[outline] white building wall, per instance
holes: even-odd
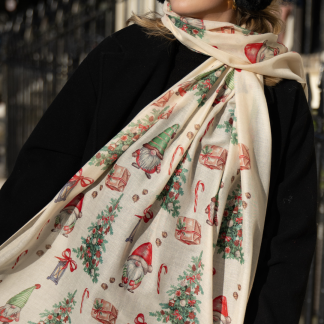
[[[115,31],[117,31],[125,27],[126,27],[126,20],[131,16],[133,12],[137,14],[143,14],[151,10],[159,12],[161,14],[163,14],[162,7],[164,6],[156,0],[116,0],[115,23]]]

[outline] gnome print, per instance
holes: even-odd
[[[65,206],[57,216],[56,216],[54,225],[54,229],[52,229],[52,232],[56,232],[61,231],[61,234],[66,237],[72,232],[75,226],[77,220],[82,217],[82,211],[81,213],[84,196],[84,193],[80,193]]]
[[[148,272],[151,273],[153,269],[152,266],[152,243],[148,242],[141,245],[134,250],[132,254],[128,257],[126,262],[123,268],[122,281],[118,286],[123,287],[129,291],[129,292],[134,293],[134,290],[139,287],[144,277]]]
[[[0,323],[9,323],[13,321],[19,322],[20,318],[20,312],[27,302],[34,289],[38,289],[42,286],[38,284],[35,285],[22,291],[8,300],[4,306],[0,307]]]
[[[257,63],[262,62],[264,61],[280,54],[280,50],[279,47],[272,47],[267,45],[267,41],[262,42],[264,43],[255,43],[247,44],[245,47],[245,54],[248,59],[251,63]]]
[[[161,162],[163,158],[165,151],[170,141],[174,138],[179,127],[179,124],[176,124],[166,129],[160,134],[154,138],[148,143],[144,144],[142,148],[135,151],[131,156],[136,157],[136,162],[131,164],[138,169],[142,169],[145,173],[148,179],[151,179],[151,174],[155,173],[160,173],[161,169]]]
[[[227,300],[225,296],[224,296],[221,295],[213,299],[213,323],[216,324],[229,324],[231,323],[231,319],[228,315]]]

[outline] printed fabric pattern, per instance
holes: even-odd
[[[277,42],[277,34],[259,34],[233,24],[182,17],[173,12],[170,3],[164,2],[162,22],[180,42],[192,50],[210,56],[206,61],[142,109],[134,119],[102,148],[75,174],[37,215],[0,248],[0,323],[18,322],[36,324],[73,323],[140,324],[149,323],[195,324],[229,323],[242,324],[258,261],[268,200],[271,164],[271,131],[267,104],[264,94],[263,75],[292,79],[302,83],[307,97],[307,89],[301,56]]]

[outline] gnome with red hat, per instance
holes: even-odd
[[[247,44],[244,49],[246,57],[247,57],[250,62],[254,64],[255,63],[263,62],[264,61],[280,54],[280,50],[279,47],[272,47],[267,45],[267,41],[262,42],[264,43],[255,43]]]
[[[149,242],[143,244],[136,248],[133,252],[127,259],[126,263],[124,264],[122,278],[122,283],[119,284],[119,286],[124,288],[133,293],[136,288],[140,285],[144,277],[148,272],[151,273],[153,269],[152,266],[152,244]]]
[[[52,233],[53,232],[61,231],[62,235],[66,237],[72,232],[75,226],[77,220],[82,217],[82,211],[81,213],[84,196],[84,193],[80,193],[66,205],[56,217],[55,220],[54,229],[52,229]]]
[[[225,296],[224,296],[221,295],[213,299],[213,323],[216,324],[227,324],[231,323],[231,319],[228,315],[227,302],[227,300]]]
[[[142,169],[149,180],[151,178],[151,174],[155,173],[159,173],[161,169],[161,162],[163,158],[165,151],[170,141],[174,138],[180,125],[176,124],[166,129],[160,134],[154,138],[148,143],[144,144],[142,148],[135,151],[131,156],[136,157],[136,162],[131,164],[138,169]]]
[[[20,318],[20,313],[22,308],[24,307],[28,300],[34,289],[38,289],[42,286],[38,284],[35,285],[22,291],[16,295],[9,299],[3,307],[0,307],[0,322],[3,323],[9,323],[13,321],[14,321],[18,322]]]

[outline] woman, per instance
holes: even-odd
[[[305,77],[301,59],[297,53],[288,53],[284,45],[276,42],[280,27],[277,1],[247,1],[202,0],[198,1],[172,0],[163,4],[164,15],[161,20],[132,17],[135,24],[113,34],[88,55],[46,112],[21,151],[13,172],[0,191],[4,241],[24,223],[29,222],[3,245],[0,252],[1,308],[0,322],[8,322],[17,319],[27,323],[89,322],[114,323],[272,323],[298,323],[316,238],[316,210],[317,184],[313,125],[305,94]],[[68,215],[73,207],[75,217],[70,219]],[[67,226],[68,235],[61,232]]]

